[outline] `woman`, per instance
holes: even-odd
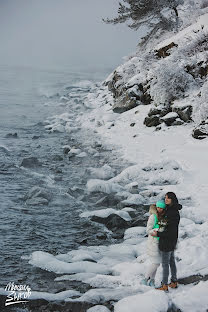
[[[145,277],[142,281],[142,285],[147,285],[155,287],[155,278],[156,272],[161,262],[161,252],[160,254],[158,243],[159,245],[159,238],[155,237],[154,238],[151,234],[154,230],[161,231],[163,230],[161,226],[163,222],[162,222],[165,211],[166,206],[164,201],[157,201],[156,205],[151,205],[150,208],[149,212],[150,216],[147,223],[147,227],[146,231],[148,235],[147,248],[147,252],[150,258],[151,263],[149,266],[145,275]]]
[[[160,290],[168,291],[168,286],[172,288],[177,288],[178,284],[177,279],[177,271],[175,261],[174,250],[175,250],[178,238],[178,229],[180,218],[179,210],[183,208],[178,202],[177,196],[173,192],[169,192],[165,195],[166,211],[165,216],[167,219],[167,225],[164,231],[160,232],[154,231],[151,235],[154,237],[159,237],[159,249],[161,252],[162,260],[163,276],[162,280],[161,287],[156,289]],[[169,270],[169,266],[171,271],[171,282],[172,283],[168,284]]]

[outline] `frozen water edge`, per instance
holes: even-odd
[[[208,256],[208,248],[206,242],[208,237],[207,206],[208,199],[207,164],[206,155],[208,148],[208,140],[198,141],[193,139],[190,134],[190,126],[167,128],[159,132],[155,132],[143,125],[144,116],[149,108],[145,106],[140,106],[120,115],[112,113],[110,119],[114,126],[110,128],[108,120],[110,105],[102,103],[99,99],[87,116],[82,116],[83,124],[86,128],[96,129],[106,144],[113,145],[115,150],[119,151],[127,161],[134,162],[135,166],[129,167],[119,175],[111,179],[112,183],[126,183],[144,181],[144,174],[140,175],[144,167],[152,169],[152,175],[147,181],[146,186],[149,191],[158,190],[157,183],[151,185],[151,179],[158,178],[158,171],[153,169],[161,165],[166,171],[165,177],[173,177],[171,185],[161,185],[159,196],[163,195],[168,191],[174,191],[183,205],[179,234],[179,243],[176,252],[178,272],[179,278],[197,274],[208,274],[208,265],[206,260]],[[190,311],[191,306],[197,311],[206,311],[208,304],[208,300],[205,294],[208,288],[207,282],[201,282],[197,285],[192,284],[185,286],[180,285],[179,290],[170,292],[168,296],[149,289],[141,289],[139,283],[148,261],[145,255],[145,241],[141,237],[138,245],[139,234],[133,242],[134,246],[139,252],[137,259],[130,262],[120,258],[120,263],[113,268],[121,268],[116,274],[118,284],[124,282],[123,276],[125,276],[125,283],[131,285],[133,291],[136,284],[138,294],[121,300],[115,305],[115,312],[137,311],[138,305],[146,311],[167,311],[168,306],[173,303],[183,311]],[[157,276],[157,284],[161,280],[161,267]],[[124,241],[119,248],[124,244],[132,243],[132,239]],[[134,273],[135,280],[129,270],[130,265]],[[178,165],[177,171],[173,171],[174,163]],[[150,300],[156,303],[153,307],[149,304]],[[135,121],[136,125],[133,129],[130,124]],[[105,276],[109,281],[112,277]],[[97,282],[96,287],[102,284]],[[139,109],[139,114],[134,113]],[[103,96],[107,91],[103,91]]]
[[[131,205],[143,201],[147,203],[153,202],[164,195],[168,191],[175,191],[179,199],[184,205],[181,216],[180,235],[179,243],[176,252],[178,272],[179,278],[195,274],[208,274],[207,260],[208,250],[206,242],[208,234],[208,224],[206,220],[206,215],[203,189],[197,170],[204,170],[205,158],[202,151],[206,149],[206,142],[194,142],[189,135],[189,127],[168,129],[157,133],[143,127],[141,120],[137,119],[139,125],[137,131],[144,135],[132,139],[133,130],[127,127],[135,113],[135,109],[119,116],[115,115],[113,131],[104,123],[102,127],[97,127],[95,122],[88,122],[90,113],[95,121],[98,115],[96,107],[83,117],[83,126],[97,132],[104,139],[104,145],[118,151],[118,155],[122,153],[124,158],[136,164],[127,168],[117,175],[104,181],[100,179],[89,180],[88,191],[93,192],[95,187],[108,194],[115,192],[126,196],[124,203]],[[64,300],[73,302],[80,301],[88,302],[98,305],[110,301],[119,302],[115,304],[115,312],[135,312],[139,305],[146,311],[167,311],[169,304],[174,303],[183,311],[188,311],[187,297],[192,294],[192,305],[199,305],[201,310],[207,305],[207,299],[202,291],[202,298],[197,295],[200,290],[207,287],[207,282],[201,282],[197,288],[193,285],[180,286],[178,291],[171,291],[168,295],[159,293],[149,287],[139,285],[148,264],[146,253],[146,240],[144,236],[144,228],[136,227],[126,230],[123,243],[106,246],[95,246],[81,247],[66,254],[60,254],[56,256],[38,251],[32,254],[30,258],[30,264],[43,269],[54,272],[58,275],[55,281],[74,280],[89,284],[92,289],[74,299],[65,296]],[[129,192],[131,185],[138,188],[144,186],[147,191],[137,195]],[[156,283],[160,284],[161,274],[161,267],[157,273]],[[108,208],[99,212],[103,216],[108,215]],[[96,215],[95,211],[90,213],[84,212],[82,216]],[[141,118],[147,107],[140,107]],[[197,161],[196,156],[200,156],[201,163]],[[156,193],[151,197],[144,195]],[[202,196],[200,203],[197,196]],[[195,143],[199,146],[196,152]],[[172,139],[171,145],[169,141],[170,135]],[[200,254],[200,261],[196,255]],[[205,171],[203,177],[205,183]],[[151,305],[152,300],[155,304]]]
[[[106,178],[105,171],[91,171],[95,178],[88,181],[88,192],[93,192],[95,186],[100,188],[106,194],[114,192],[125,197],[124,204],[133,205],[143,200],[146,204],[152,202],[164,195],[168,191],[174,191],[184,205],[180,229],[180,238],[178,248],[176,252],[179,277],[184,277],[194,274],[208,274],[207,260],[208,250],[206,242],[208,233],[207,213],[205,209],[207,201],[206,160],[207,141],[198,142],[193,140],[190,136],[189,126],[169,129],[157,133],[143,126],[143,118],[146,113],[147,107],[139,106],[139,114],[135,114],[137,108],[120,115],[111,113],[110,106],[97,103],[94,108],[78,119],[84,128],[98,133],[103,139],[104,145],[123,155],[123,158],[134,164],[113,177],[109,175],[105,181],[101,178]],[[190,311],[190,304],[186,300],[191,296],[191,306],[199,306],[201,312],[207,305],[207,300],[204,289],[207,289],[207,282],[202,282],[197,285],[180,286],[178,291],[170,291],[169,295],[158,293],[150,288],[139,284],[148,263],[146,255],[146,240],[142,229],[134,227],[126,230],[123,243],[106,246],[95,246],[81,247],[66,254],[60,254],[56,256],[38,251],[32,254],[29,260],[30,264],[43,270],[50,271],[57,274],[56,281],[73,280],[89,284],[93,288],[84,294],[77,294],[77,299],[71,299],[68,293],[60,294],[62,300],[73,301],[86,301],[96,304],[101,304],[107,301],[119,301],[115,306],[115,312],[128,311],[133,312],[139,306],[145,311],[166,311],[169,304],[173,302],[184,311]],[[130,194],[131,186],[146,187],[140,194]],[[159,284],[161,276],[161,267],[155,281]],[[129,126],[133,119],[137,125],[133,128]],[[42,294],[37,292],[37,297],[41,298]],[[154,307],[149,303],[154,301]],[[115,124],[111,128],[111,123]],[[200,262],[198,257],[200,253]]]

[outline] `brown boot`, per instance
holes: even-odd
[[[172,280],[170,284],[168,284],[169,287],[174,288],[174,289],[178,287],[178,283],[176,280],[174,283]]]
[[[168,292],[168,285],[163,284],[159,287],[155,289],[158,290],[164,290],[162,291]]]

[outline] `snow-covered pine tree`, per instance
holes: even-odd
[[[140,27],[145,26],[147,32],[146,33],[141,43],[148,41],[151,37],[157,34],[158,32],[176,29],[179,27],[180,22],[180,18],[177,9],[179,5],[183,4],[184,0],[122,0],[123,3],[119,2],[118,13],[117,17],[111,19],[109,18],[102,20],[106,23],[111,24],[115,24],[129,22],[127,26],[137,31]]]

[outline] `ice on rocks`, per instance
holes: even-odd
[[[120,300],[125,297],[131,295],[133,291],[130,287],[122,287],[124,288],[119,289],[121,288],[111,289],[113,288],[108,289],[106,288],[102,288],[92,289],[88,291],[80,297],[77,299],[66,299],[66,301],[74,302],[77,301],[88,302],[94,304],[101,304],[112,300],[116,301]]]
[[[144,227],[139,226],[137,227],[133,227],[126,230],[124,236],[124,240],[130,239],[133,238],[137,238],[138,240],[139,236],[144,236],[146,233],[146,228]]]
[[[109,274],[111,271],[108,267],[103,264],[94,263],[86,261],[82,261],[71,263],[67,263],[63,261],[58,260],[56,257],[48,253],[40,251],[37,251],[32,253],[31,258],[29,261],[30,264],[36,267],[38,267],[44,270],[51,271],[58,274],[71,273],[79,273],[83,272],[92,273],[98,273]]]
[[[156,290],[153,290],[149,291],[144,294],[139,294],[132,296],[130,296],[121,300],[117,303],[115,304],[114,309],[115,312],[127,312],[125,311],[134,312],[138,312],[138,307],[140,311],[151,312],[167,312],[169,304],[167,303],[169,302],[168,297],[164,292],[160,292]]]
[[[134,205],[145,204],[146,202],[144,198],[144,197],[139,194],[132,194],[130,195],[129,195],[127,199],[122,201],[122,203],[124,206],[127,205],[125,206],[130,205]]]
[[[32,290],[31,293],[31,294],[28,299],[29,300],[43,299],[49,301],[63,301],[70,298],[74,297],[78,297],[82,295],[79,291],[73,290],[68,290],[57,293],[41,292],[36,291]],[[0,294],[4,295],[8,295],[12,293],[9,291],[4,291],[6,290],[2,288],[1,290],[0,288]]]
[[[87,153],[86,152],[82,152],[78,154],[77,157],[82,158],[87,157]]]
[[[102,305],[97,305],[87,310],[86,312],[110,312],[110,310],[106,307]]]
[[[205,312],[207,311],[208,303],[207,288],[208,290],[208,281],[204,282],[201,281],[200,283],[190,288],[190,287],[185,288],[180,292],[175,295],[171,296],[174,298],[172,300],[176,307],[182,311],[184,312],[188,312],[192,311],[197,312]]]
[[[29,298],[30,300],[39,299],[43,299],[49,301],[60,301],[64,300],[68,298],[74,297],[78,297],[82,294],[78,291],[72,290],[68,290],[58,293],[54,293],[56,294],[44,292],[31,291],[31,296]]]
[[[87,171],[93,178],[95,178],[103,180],[107,180],[113,177],[114,177],[115,173],[114,175],[114,170],[107,164],[106,164],[100,168],[88,168]]]
[[[89,179],[87,183],[87,189],[89,193],[96,192],[100,192],[107,193],[107,194],[120,192],[124,190],[124,188],[117,183],[114,183],[110,181],[105,181],[97,179]]]
[[[113,214],[115,214],[119,216],[125,220],[130,222],[131,218],[128,212],[127,211],[112,209],[114,208],[107,208],[105,209],[97,210],[93,211],[89,211],[81,213],[80,216],[81,217],[90,217],[95,216],[99,217],[106,218],[110,215]]]

